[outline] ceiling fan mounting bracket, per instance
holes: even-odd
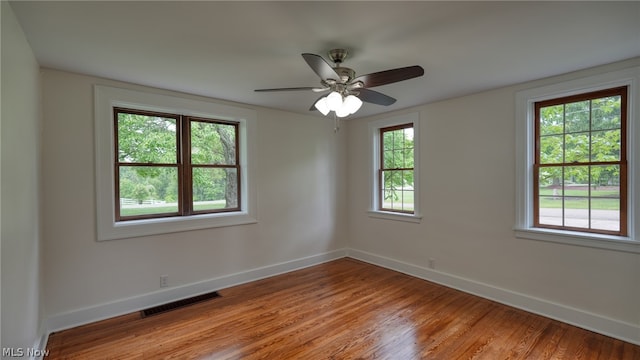
[[[328,55],[332,62],[339,66],[340,62],[341,64],[347,56],[349,52],[345,49],[333,49],[328,52]]]

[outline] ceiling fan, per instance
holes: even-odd
[[[364,102],[387,106],[396,102],[395,98],[370,89],[371,88],[410,79],[424,75],[424,69],[417,65],[387,70],[356,77],[356,73],[353,69],[341,66],[348,53],[346,49],[333,49],[328,52],[328,56],[335,66],[331,66],[319,55],[304,52],[302,56],[309,66],[321,78],[319,87],[297,87],[262,89],[256,89],[255,92],[304,91],[324,92],[330,91],[329,95],[324,95],[317,99],[310,108],[309,111],[318,110],[325,116],[332,110],[337,117],[344,117],[356,112]]]

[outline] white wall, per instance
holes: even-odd
[[[508,87],[412,108],[402,112],[419,112],[421,131],[420,176],[421,202],[424,218],[420,224],[397,222],[367,217],[369,193],[368,165],[370,161],[368,137],[368,123],[397,113],[350,121],[348,127],[349,201],[349,245],[354,254],[372,261],[419,273],[428,278],[469,291],[484,294],[505,302],[540,312],[562,310],[557,314],[546,314],[587,327],[615,335],[640,343],[640,280],[640,254],[564,245],[515,238],[513,231],[515,207],[515,93],[519,90],[638,64],[640,59],[540,81]],[[581,323],[574,318],[583,316],[595,319]],[[435,259],[435,271],[429,270],[429,259]]]
[[[40,340],[39,326],[41,322],[40,299],[40,252],[39,177],[40,143],[39,82],[39,67],[10,6],[6,1],[1,1],[2,46],[1,67],[1,161],[1,278],[2,347],[23,348],[37,346]]]
[[[101,84],[210,101],[214,100],[201,98],[54,70],[44,69],[42,77],[43,89],[43,224],[45,289],[44,295],[47,317],[60,319],[84,309],[126,300],[159,292],[159,275],[169,275],[170,289],[273,265],[314,256],[346,248],[345,196],[346,184],[345,133],[334,134],[332,120],[258,108],[255,179],[257,183],[258,223],[254,224],[108,241],[96,242],[94,166],[93,84]],[[62,320],[50,325],[54,327],[72,325]]]

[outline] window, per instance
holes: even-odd
[[[413,222],[421,221],[419,202],[419,173],[418,169],[419,141],[419,121],[418,112],[380,120],[370,123],[369,128],[371,143],[372,164],[371,169],[371,199],[369,213],[370,217]]]
[[[237,147],[238,123],[131,109],[114,108],[115,143],[115,192],[116,196],[115,217],[117,221],[174,216],[179,216],[240,210],[239,192],[240,172]]]
[[[516,96],[516,204],[514,232],[517,238],[537,240],[627,252],[640,253],[640,241],[636,238],[640,220],[640,200],[637,194],[637,180],[640,175],[640,156],[636,155],[640,138],[638,88],[640,81],[640,67],[631,67],[519,91]]]
[[[409,123],[380,129],[380,134],[379,138],[380,142],[379,197],[379,206],[380,210],[413,214],[414,210],[414,150],[413,145],[414,139],[413,124]]]
[[[541,227],[563,229],[625,236],[627,232],[627,204],[626,121],[627,87],[599,91],[543,101],[535,103],[536,145],[533,179],[534,185],[534,226]]]
[[[175,96],[98,85],[94,87],[95,97],[95,174],[97,241],[109,240],[217,227],[257,223],[256,186],[252,178],[254,173],[254,152],[257,117],[255,110],[218,103],[209,99]]]

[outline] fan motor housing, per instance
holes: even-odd
[[[340,77],[340,81],[343,83],[346,83],[352,80],[355,76],[355,72],[353,69],[344,67],[335,67],[334,70]]]

